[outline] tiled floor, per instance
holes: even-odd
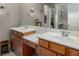
[[[17,56],[14,52],[10,51],[11,52],[1,55],[4,56]]]
[[[17,56],[14,52],[10,51],[11,52],[1,55],[2,56]],[[33,54],[32,56],[39,56],[37,54]]]

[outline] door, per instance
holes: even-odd
[[[74,4],[76,3],[72,4],[68,4],[68,29],[71,30],[79,30],[79,24],[78,26],[79,22],[79,4],[78,3]]]

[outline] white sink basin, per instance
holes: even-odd
[[[36,29],[31,28],[27,27],[17,27],[13,28],[10,28],[16,31],[22,32],[22,33],[31,31],[35,31]]]
[[[56,42],[60,41],[58,42],[69,43],[74,43],[72,42],[77,43],[79,43],[79,41],[78,37],[72,36],[71,35],[67,36],[63,36],[59,33],[50,32],[46,32],[48,33],[44,33],[44,34],[40,36],[43,38],[48,39],[52,41],[58,41]]]
[[[39,36],[39,37],[47,40],[53,42],[64,45],[65,46],[77,49],[79,49],[79,41],[78,37],[70,35],[68,36],[63,36],[59,33],[47,32],[43,34]]]

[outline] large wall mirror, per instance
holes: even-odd
[[[44,4],[44,12],[45,10],[44,15],[47,15],[47,20],[49,20],[48,23],[47,23],[50,28],[62,29],[66,30],[70,30],[79,31],[79,4],[77,3],[59,3],[61,4],[53,3],[47,3],[49,4]]]
[[[79,24],[78,26],[79,22],[79,3],[30,3],[26,4],[28,3],[23,4],[25,3],[21,4],[22,6],[21,5],[22,10],[21,17],[21,25],[35,25],[35,20],[37,19],[41,22],[41,26],[44,27],[54,28],[59,29],[70,30],[79,31]]]

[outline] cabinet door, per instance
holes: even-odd
[[[40,38],[39,41],[39,45],[46,48],[49,48],[49,41],[45,40]]]
[[[14,49],[14,51],[17,55],[18,48],[17,50],[18,45],[17,41],[17,37],[15,37],[13,44],[15,44]],[[19,41],[18,40],[18,42],[19,42]]]
[[[19,55],[21,55],[22,57],[23,53],[23,42],[22,38],[18,38],[19,43],[18,46],[19,49],[18,50]]]
[[[56,56],[56,53],[47,49],[40,47],[40,52],[41,56]]]
[[[24,41],[24,45],[25,44],[35,49],[36,49],[37,46],[38,45],[28,40],[24,40],[26,39],[22,40]]]
[[[23,42],[21,38],[16,37],[15,42],[16,46],[15,47],[15,53],[18,55],[22,55],[23,51]]]
[[[33,54],[35,51],[36,50],[23,43],[23,56],[29,56],[33,55]]]
[[[41,53],[40,48],[40,47],[41,46],[37,45],[36,52],[40,57],[40,51]]]
[[[69,47],[69,56],[79,56],[79,51],[78,50],[70,49]]]
[[[54,51],[63,55],[65,55],[65,50],[66,52],[65,48],[66,49],[64,46],[51,42],[50,45],[50,50]]]
[[[13,51],[15,46],[14,40],[15,42],[15,36],[11,34],[10,41],[10,47]]]

